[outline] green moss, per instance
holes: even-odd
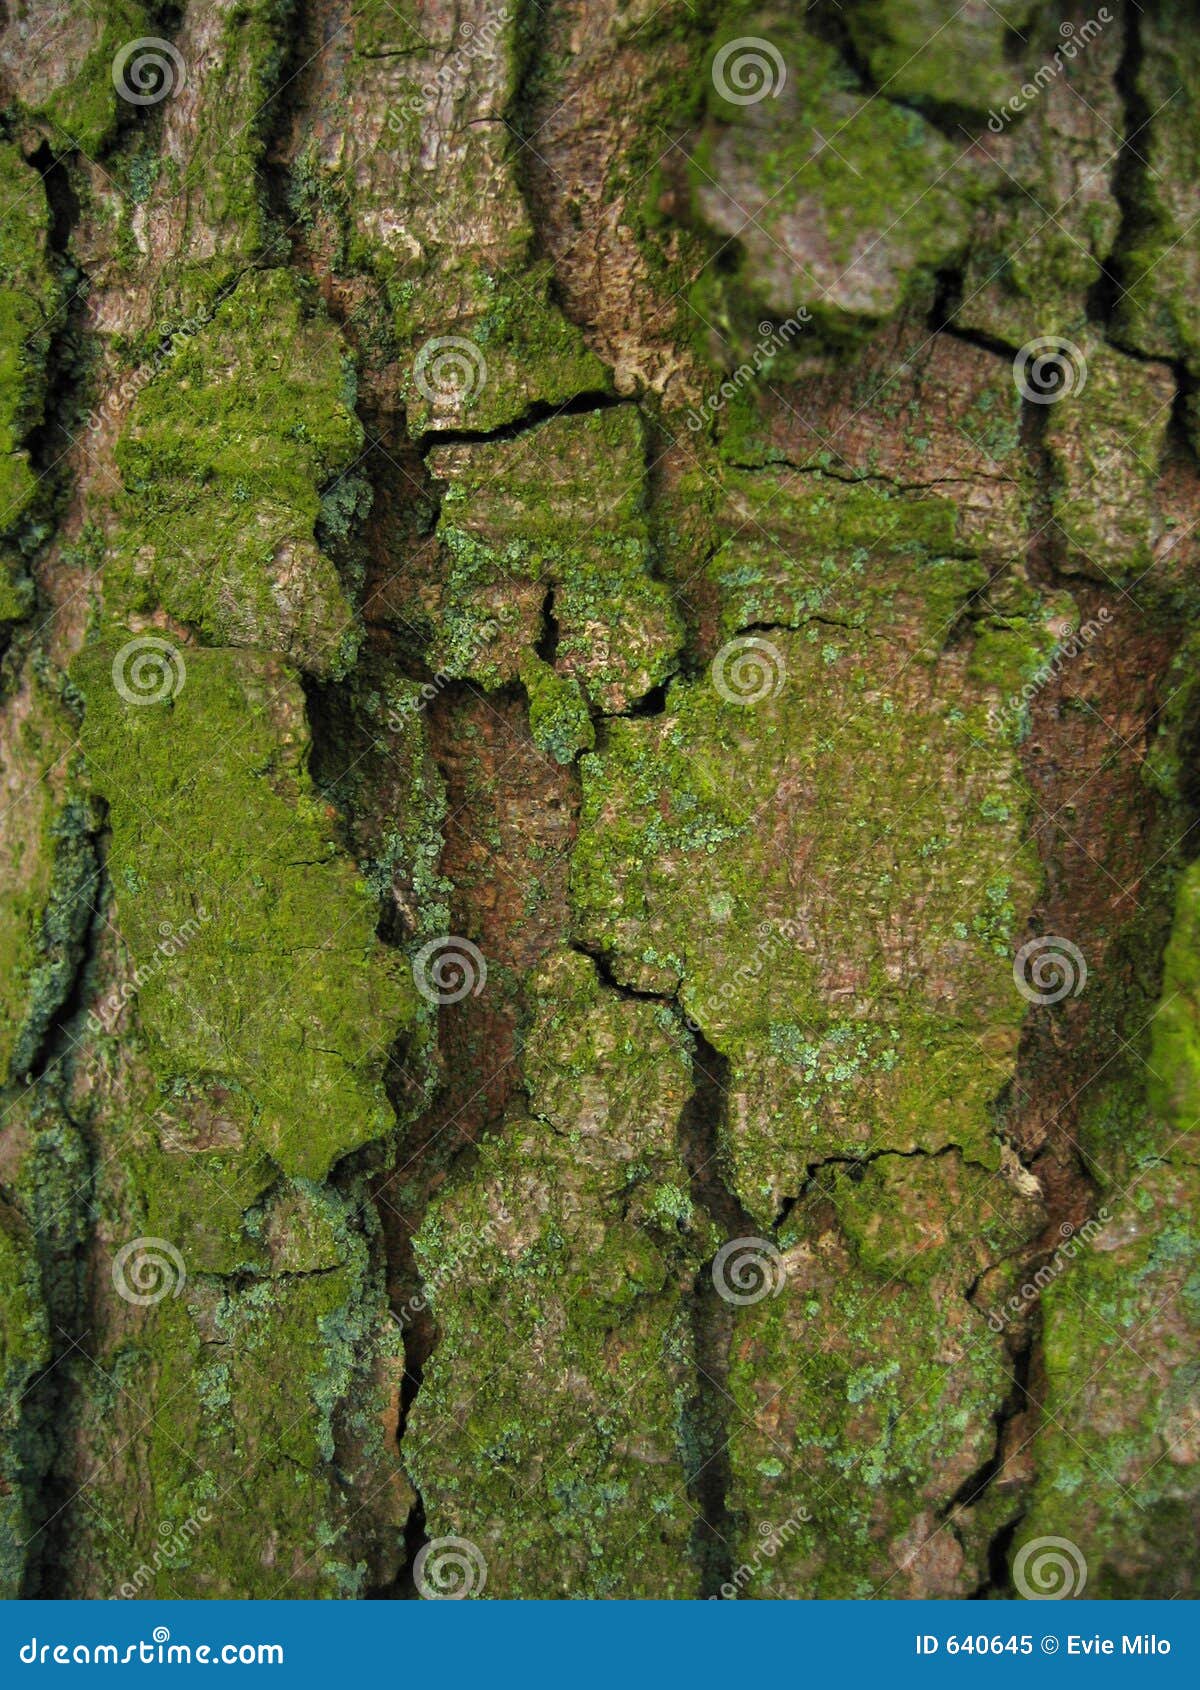
[[[893,313],[919,277],[950,261],[966,244],[970,210],[983,191],[976,171],[961,161],[958,150],[913,109],[862,93],[832,47],[808,33],[799,21],[776,16],[762,21],[739,6],[714,36],[708,122],[690,158],[693,212],[725,243],[737,239],[739,261],[729,281],[707,267],[697,304],[704,320],[722,317],[726,291],[741,294],[750,309],[785,319],[803,305],[818,324],[839,333]],[[748,104],[739,97],[736,66],[748,51],[733,45],[747,37],[769,41],[773,62],[759,49],[769,93]]]
[[[604,711],[621,711],[665,679],[674,668],[683,633],[665,586],[651,573],[652,547],[646,511],[644,426],[635,407],[625,406],[549,420],[508,441],[437,449],[428,460],[434,476],[448,482],[437,531],[448,558],[442,608],[428,661],[445,674],[466,674],[490,687],[521,676],[526,651],[538,643],[547,589],[553,589],[558,638],[554,664],[561,681],[576,682],[590,702]]]
[[[438,380],[436,359],[422,363],[422,325],[430,322],[433,287],[445,288],[445,276],[425,277],[414,291],[393,283],[388,291],[394,306],[397,337],[413,347],[405,392],[410,432],[415,436],[445,428],[496,429],[519,418],[535,403],[559,406],[581,394],[610,392],[609,372],[549,297],[550,269],[543,263],[524,273],[482,269],[466,279],[470,310],[459,308],[440,324],[434,314],[435,337],[452,336],[469,341],[469,378],[462,386],[457,375],[446,382]]]
[[[967,595],[987,582],[987,571],[963,555],[971,549],[960,533],[956,505],[940,496],[904,495],[877,483],[781,470],[751,471],[729,468],[722,475],[723,502],[717,524],[725,535],[705,570],[720,594],[722,629],[731,633],[754,623],[802,624],[817,621],[864,629],[877,626],[888,616],[920,617],[926,657],[936,657]]]
[[[491,430],[517,420],[535,404],[560,405],[582,393],[609,391],[609,372],[553,298],[553,262],[536,256],[533,232],[523,198],[508,126],[478,121],[481,109],[508,116],[518,91],[520,13],[505,10],[481,20],[472,35],[456,32],[448,18],[430,21],[370,5],[357,8],[338,69],[344,98],[352,100],[358,118],[333,156],[320,137],[303,159],[302,210],[341,251],[348,269],[374,278],[386,299],[389,338],[400,374],[409,430],[414,437],[447,429]],[[430,114],[454,104],[455,148],[428,150]],[[473,205],[471,239],[463,241],[463,209]]]
[[[1001,0],[1001,5],[964,6],[951,13],[937,0],[862,0],[848,10],[846,24],[855,47],[865,60],[874,84],[891,100],[916,103],[944,113],[978,119],[1013,92],[1014,70],[1008,49],[1015,33],[1023,38],[1039,0]]]
[[[1125,187],[1129,207],[1119,260],[1120,295],[1116,307],[1116,325],[1122,342],[1157,357],[1182,359],[1192,374],[1200,367],[1200,346],[1192,293],[1197,239],[1190,200],[1191,166],[1200,132],[1200,106],[1196,95],[1197,41],[1188,26],[1188,9],[1177,0],[1160,0],[1148,10],[1140,36],[1134,93],[1144,125],[1143,142]],[[1189,407],[1189,421],[1195,434],[1195,405]]]
[[[1147,1083],[1152,1107],[1165,1119],[1173,1134],[1193,1132],[1200,1121],[1200,870],[1200,865],[1191,865],[1180,879],[1172,928],[1164,959],[1162,999],[1153,1019]]]
[[[750,703],[737,701],[736,645],[700,680],[672,685],[663,717],[609,723],[601,752],[582,756],[583,811],[570,871],[578,936],[606,955],[619,981],[642,990],[677,992],[686,1011],[731,1066],[731,1105],[723,1143],[740,1201],[764,1224],[823,1156],[961,1145],[975,1160],[996,1162],[990,1102],[1007,1084],[1025,1004],[1013,987],[1007,943],[1031,905],[1041,871],[1021,837],[1026,800],[1017,763],[987,732],[984,695],[963,686],[960,667],[927,666],[932,631],[897,589],[887,614],[873,615],[863,633],[825,624],[761,636],[740,654]],[[848,593],[841,610],[849,623],[857,607]],[[870,596],[885,573],[877,566],[865,590]]]
[[[1015,602],[984,618],[977,628],[968,663],[968,676],[973,683],[987,690],[996,700],[989,711],[989,728],[999,741],[1013,746],[1022,742],[1029,732],[1031,706],[1039,691],[1050,682],[1063,664],[1079,622],[1073,601],[1066,594],[1056,594],[1046,600],[1026,589],[1018,594]],[[997,801],[994,795],[989,801],[993,811]],[[998,595],[988,593],[989,603]]]
[[[1155,495],[1176,392],[1171,372],[1139,362],[1088,336],[1082,336],[1070,362],[1079,373],[1072,391],[1050,406],[1044,443],[1056,478],[1053,514],[1065,541],[1068,566],[1108,584],[1142,576],[1155,561],[1163,532]]]
[[[1034,1442],[1036,1477],[1033,1504],[1013,1542],[1013,1554],[1043,1535],[1067,1536],[1086,1560],[1088,1598],[1170,1597],[1186,1589],[1194,1562],[1196,1391],[1195,1349],[1200,1320],[1200,1242],[1192,1220],[1197,1192],[1196,1169],[1148,1166],[1100,1212],[1106,1223],[1044,1292],[1045,1411]],[[1143,1528],[1147,1516],[1156,1522],[1152,1533]]]
[[[0,1200],[0,1595],[11,1600],[21,1594],[25,1545],[34,1529],[27,1484],[38,1475],[26,1471],[31,1455],[24,1428],[28,1416],[22,1405],[36,1373],[48,1363],[52,1354],[47,1313],[42,1297],[38,1260],[30,1230],[17,1213]]]
[[[320,1179],[338,1156],[389,1131],[393,1119],[380,1085],[391,1041],[415,1021],[415,990],[375,937],[378,903],[330,838],[329,817],[312,792],[306,771],[307,735],[302,696],[295,678],[277,662],[237,651],[189,650],[182,690],[157,704],[127,703],[112,684],[115,641],[86,651],[72,674],[88,701],[81,740],[93,786],[107,800],[112,831],[111,871],[118,920],[136,982],[138,1015],[159,1081],[232,1086],[251,1100],[246,1130],[286,1171]]]
[[[25,989],[27,1021],[11,1056],[13,1074],[22,1074],[33,1061],[38,1045],[59,1009],[65,1003],[83,955],[85,939],[97,899],[99,865],[95,844],[98,820],[87,802],[72,798],[51,824],[50,837],[53,852],[46,900],[34,939],[35,960],[25,976],[16,975],[11,984]]]
[[[481,97],[495,111],[509,111],[523,76],[517,14],[485,20],[471,41],[443,25],[376,18],[362,7],[353,20],[353,50],[345,60],[346,87],[356,102],[360,120],[333,162],[326,147],[306,148],[302,173],[303,210],[342,251],[349,268],[378,278],[390,306],[389,338],[398,357],[410,429],[415,436],[446,427],[488,430],[513,421],[535,404],[558,405],[581,394],[610,391],[609,372],[556,302],[552,261],[534,258],[535,244],[506,131],[474,121],[474,102]],[[427,146],[429,112],[449,97],[456,102],[461,146],[432,165]],[[428,361],[428,349],[448,340],[467,346],[475,374],[464,394],[452,379],[445,387]],[[458,204],[482,206],[471,243],[462,243]],[[394,218],[398,192],[408,207],[402,228]]]
[[[44,43],[35,34],[18,88],[19,99],[31,116],[42,118],[53,127],[56,151],[64,152],[77,148],[94,158],[111,134],[119,113],[129,109],[120,103],[113,81],[112,64],[120,48],[130,41],[153,34],[148,8],[131,0],[110,0],[100,12],[62,8],[71,15],[60,18]]]
[[[343,345],[332,326],[305,313],[297,282],[288,271],[247,275],[204,328],[181,343],[169,364],[141,391],[116,452],[125,487],[109,576],[113,608],[148,609],[156,600],[212,643],[251,646],[278,652],[317,674],[345,672],[359,640],[353,610],[333,561],[317,547],[318,524],[329,538],[344,537],[364,507],[361,478],[347,474],[362,448],[362,429],[345,394]]]
[[[147,246],[146,228],[164,231],[154,268],[158,323],[177,312],[187,317],[209,313],[250,267],[287,259],[286,244],[268,206],[263,156],[294,30],[295,0],[239,0],[231,6],[184,27],[176,47],[159,21],[126,28],[111,40],[93,93],[102,109],[93,114],[107,131],[115,114],[124,120],[117,145],[106,150],[104,179],[84,184],[89,226],[101,231],[108,282],[140,277]],[[114,77],[120,70],[117,47],[149,41],[125,62],[124,83],[153,90],[159,96],[139,119],[135,106],[115,94]],[[169,144],[146,150],[146,135],[169,137]],[[83,138],[83,150],[95,158],[98,144]],[[219,64],[219,76],[207,71]]]
[[[397,675],[391,665],[363,658],[348,680],[319,694],[321,732],[314,750],[313,774],[319,786],[337,806],[348,827],[348,844],[385,909],[393,905],[406,935],[423,940],[450,930],[449,883],[439,869],[446,805],[445,783],[431,754],[426,733],[427,708],[440,692],[440,683],[417,684]],[[421,1068],[416,1049],[409,1050],[406,1063],[412,1081]]]
[[[204,272],[194,282],[202,296],[212,298],[249,260],[270,250],[272,239],[262,179],[263,152],[294,29],[295,0],[240,0],[225,17],[214,47],[222,59],[224,75],[203,78],[201,118],[194,131],[199,144],[184,165],[180,185],[188,200],[188,219],[196,232],[183,249],[198,258]]]
[[[1123,176],[1118,200],[1109,169],[1112,129],[1120,130],[1126,117],[1125,32],[1113,13],[1106,27],[1095,13],[1064,33],[1059,15],[1039,5],[1029,27],[1021,27],[1020,57],[1004,64],[1002,86],[995,86],[995,58],[962,59],[939,97],[952,107],[962,90],[987,101],[989,123],[984,145],[1004,161],[995,193],[976,221],[955,323],[1016,347],[1046,336],[1061,336],[1075,343],[1087,330],[1090,295],[1111,262],[1121,262],[1114,249],[1119,231],[1123,247],[1130,234],[1121,219],[1130,179]],[[931,43],[931,59],[938,58],[940,43],[974,30],[985,36],[1000,24],[1001,9],[964,8]],[[1081,108],[1088,121],[1077,122]]]
[[[1044,1220],[1039,1207],[1020,1197],[999,1174],[968,1165],[954,1152],[937,1157],[880,1157],[849,1177],[838,1177],[833,1184],[833,1202],[840,1225],[859,1262],[886,1281],[896,1278],[920,1286],[949,1271],[968,1281],[984,1265],[1014,1253]]]
[[[995,1415],[1010,1385],[1001,1340],[964,1295],[983,1267],[1029,1238],[1042,1222],[1037,1206],[1018,1200],[998,1179],[948,1157],[880,1158],[864,1170],[824,1170],[788,1222],[806,1242],[787,1253],[784,1289],[737,1311],[729,1374],[732,1549],[736,1593],[745,1599],[953,1596],[986,1573],[985,1544],[965,1564],[959,1538],[939,1543],[938,1526],[956,1492],[992,1453]],[[979,1205],[996,1214],[989,1237],[980,1237]]]
[[[94,841],[98,821],[87,801],[77,791],[71,774],[73,729],[67,714],[48,687],[31,674],[28,697],[13,714],[10,737],[0,748],[0,764],[16,796],[9,810],[0,858],[5,870],[6,896],[0,909],[0,1073],[20,1079],[32,1065],[46,1033],[66,999],[79,964],[97,890],[97,868]]]
[[[60,303],[60,286],[48,258],[49,209],[41,179],[14,144],[0,141],[0,566],[0,623],[22,619],[30,610],[32,591],[20,557],[22,531],[31,520],[38,502],[38,482],[29,460],[27,437],[42,419],[47,357],[54,314]]]
[[[365,1542],[362,1500],[346,1504],[332,1478],[335,1455],[353,1471],[354,1419],[381,1412],[372,1375],[393,1346],[378,1279],[358,1220],[360,1201],[298,1184],[285,1189],[259,1220],[263,1236],[280,1240],[271,1276],[243,1275],[236,1283],[191,1276],[181,1296],[168,1298],[146,1311],[137,1338],[108,1369],[128,1393],[153,1388],[158,1411],[139,1439],[143,1462],[139,1514],[141,1521],[197,1522],[199,1529],[180,1555],[162,1559],[145,1527],[122,1525],[118,1472],[97,1475],[87,1516],[77,1524],[92,1564],[124,1586],[137,1578],[139,1556],[148,1576],[132,1594],[168,1596],[341,1596],[359,1585],[359,1552]],[[376,1443],[370,1452],[375,1486],[389,1467],[397,1485],[394,1511],[388,1498],[376,1496],[375,1517],[392,1520],[393,1565],[409,1494],[399,1480],[395,1454]],[[119,1425],[124,1409],[118,1398],[113,1419]]]
[[[415,1244],[441,1332],[406,1434],[410,1465],[425,1498],[430,1536],[460,1534],[475,1542],[488,1562],[488,1597],[694,1595],[698,1580],[689,1552],[692,1517],[680,1444],[694,1358],[679,1288],[713,1246],[712,1230],[686,1197],[687,1177],[675,1144],[675,1125],[691,1088],[691,1058],[682,1025],[659,1006],[625,1000],[601,985],[590,960],[570,952],[555,955],[532,981],[533,1015],[522,1057],[534,1113],[481,1144],[479,1165],[450,1183],[431,1206]],[[520,1359],[532,1351],[540,1360],[532,1371]]]

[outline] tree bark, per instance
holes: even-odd
[[[1085,10],[1031,0],[849,0],[839,9],[643,0],[197,0],[174,10],[13,0],[0,35],[0,533],[0,1588],[6,1596],[663,1597],[1175,1596],[1196,1592],[1200,891],[1197,756],[1200,33],[1179,0]]]

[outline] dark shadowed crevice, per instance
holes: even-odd
[[[697,1272],[691,1296],[691,1322],[697,1374],[695,1394],[689,1406],[687,1443],[684,1451],[689,1496],[699,1515],[693,1525],[690,1547],[699,1572],[701,1597],[714,1597],[732,1576],[735,1527],[728,1502],[733,1483],[729,1447],[731,1400],[728,1393],[729,1360],[734,1328],[734,1309],[718,1295],[708,1262]]]
[[[1033,1342],[1032,1321],[1030,1321],[1017,1346],[1012,1352],[1012,1382],[1010,1390],[1004,1401],[994,1414],[995,1440],[993,1449],[976,1470],[964,1481],[942,1509],[942,1518],[949,1518],[958,1511],[975,1506],[1003,1471],[1007,1428],[1018,1416],[1028,1412],[1030,1401],[1028,1386],[1030,1375]]]
[[[964,272],[960,264],[943,268],[936,273],[934,280],[934,299],[927,320],[927,326],[934,333],[949,332],[953,327],[953,321],[962,303],[965,283]]]
[[[644,718],[660,716],[666,712],[669,687],[675,676],[670,676],[664,681],[653,686],[644,694],[630,701],[626,709],[612,712],[598,712],[595,719],[601,721]]]
[[[79,1478],[72,1464],[75,1451],[63,1430],[71,1424],[78,1389],[87,1385],[78,1364],[86,1358],[88,1333],[84,1294],[91,1241],[95,1151],[83,1122],[73,1113],[70,1098],[85,1006],[89,999],[109,901],[103,834],[97,832],[87,928],[75,960],[71,982],[46,1039],[31,1102],[32,1154],[43,1170],[33,1188],[39,1209],[25,1217],[34,1238],[51,1343],[50,1361],[24,1392],[17,1438],[22,1454],[22,1482],[33,1527],[21,1591],[23,1597],[55,1598],[69,1595],[65,1582],[71,1558],[72,1524],[68,1505],[78,1490]]]
[[[64,1432],[72,1422],[77,1397],[88,1385],[87,1342],[84,1290],[88,1264],[95,1165],[93,1148],[80,1123],[67,1113],[64,1078],[59,1073],[39,1081],[38,1107],[59,1118],[61,1130],[70,1133],[78,1164],[68,1167],[52,1139],[35,1143],[34,1156],[56,1164],[50,1178],[61,1188],[61,1197],[34,1227],[44,1304],[48,1315],[51,1359],[25,1390],[15,1442],[21,1458],[21,1483],[32,1524],[20,1592],[21,1598],[60,1599],[72,1594],[66,1583],[72,1553],[73,1527],[69,1506],[79,1490],[79,1478],[70,1463],[75,1450]]]
[[[965,1166],[986,1167],[984,1163],[971,1161],[958,1144],[951,1142],[932,1150],[922,1147],[904,1151],[887,1147],[858,1154],[835,1154],[807,1164],[804,1179],[796,1193],[787,1195],[781,1200],[771,1229],[777,1233],[790,1218],[793,1212],[819,1183],[820,1172],[827,1168],[842,1169],[855,1184],[860,1182],[868,1166],[882,1159],[910,1160],[920,1158],[934,1160],[953,1155],[961,1156]]]
[[[611,958],[602,950],[590,947],[578,940],[571,940],[570,948],[593,963],[601,983],[608,989],[630,1001],[646,1001],[672,1005],[676,1001],[671,994],[639,990],[622,983],[614,973]]]
[[[1008,341],[974,327],[961,326],[950,320],[940,322],[936,319],[946,309],[954,292],[950,283],[946,292],[939,290],[929,321],[930,326],[958,341],[1010,362],[1018,349]]]
[[[805,26],[812,34],[834,49],[868,101],[881,98],[902,110],[912,112],[960,148],[979,132],[983,122],[974,107],[962,105],[955,99],[953,87],[943,86],[935,97],[908,96],[894,90],[895,73],[881,82],[872,70],[866,54],[855,39],[843,7],[814,4],[807,11]],[[1011,24],[1005,24],[1004,48],[1011,56],[1014,40],[1021,51],[1027,50],[1028,43]]]
[[[46,141],[26,161],[40,177],[49,212],[48,255],[64,294],[48,324],[42,415],[26,435],[23,443],[40,490],[35,504],[27,514],[24,525],[30,532],[30,541],[18,546],[32,556],[38,553],[47,515],[59,516],[66,498],[69,480],[67,453],[82,424],[87,364],[84,333],[89,278],[70,256],[70,245],[81,214],[66,160],[56,157]]]
[[[555,612],[555,589],[552,584],[547,590],[542,605],[541,632],[535,647],[536,655],[553,668],[556,659],[559,641],[559,628]]]
[[[543,423],[560,417],[586,415],[618,409],[631,403],[629,399],[603,389],[579,392],[566,401],[556,402],[541,400],[533,401],[514,421],[483,430],[453,428],[424,430],[417,442],[422,453],[437,447],[465,444],[493,444],[517,440]]]
[[[689,1299],[696,1368],[696,1390],[686,1415],[686,1462],[689,1494],[699,1516],[692,1531],[692,1550],[699,1570],[702,1597],[715,1596],[731,1578],[736,1527],[729,1505],[732,1477],[729,1449],[731,1400],[728,1385],[730,1355],[734,1332],[735,1308],[718,1293],[710,1258],[697,1270]],[[725,1240],[754,1234],[755,1228],[723,1175],[724,1156],[721,1142],[727,1107],[729,1064],[694,1028],[693,1091],[680,1117],[678,1146],[688,1172],[691,1200],[715,1223]]]
[[[55,848],[50,892],[41,922],[41,959],[31,978],[30,1020],[14,1047],[12,1070],[28,1084],[42,1077],[51,1065],[68,1059],[76,1042],[68,1030],[81,1009],[89,986],[107,889],[105,880],[102,805],[77,799],[68,802],[52,831]]]
[[[404,1532],[405,1553],[404,1565],[393,1586],[386,1591],[377,1594],[400,1600],[419,1600],[419,1594],[416,1588],[413,1568],[420,1550],[429,1542],[424,1503],[418,1492]]]
[[[1113,345],[1122,346],[1113,333],[1122,297],[1136,277],[1130,272],[1127,259],[1145,225],[1144,193],[1148,171],[1143,159],[1151,113],[1137,88],[1143,56],[1140,21],[1141,8],[1135,1],[1124,8],[1124,41],[1114,80],[1124,113],[1123,135],[1112,174],[1111,189],[1121,218],[1108,258],[1101,264],[1101,275],[1091,289],[1087,302],[1089,320],[1100,328]]]
[[[1023,1509],[994,1535],[988,1546],[987,1557],[988,1577],[971,1595],[971,1599],[990,1600],[1009,1597],[1012,1593],[1012,1581],[1010,1567],[1011,1550],[1018,1530],[1025,1516]]]
[[[1030,821],[1045,880],[1026,934],[1065,934],[1097,969],[1097,979],[1072,1015],[1058,1007],[1029,1007],[1021,1030],[1013,1077],[995,1101],[996,1130],[1026,1171],[1042,1186],[1047,1224],[1031,1253],[1021,1253],[1030,1282],[1027,1309],[1006,1329],[1009,1392],[994,1416],[995,1440],[989,1456],[951,1498],[944,1516],[952,1526],[957,1516],[981,1510],[991,1535],[986,1546],[987,1575],[972,1595],[987,1600],[1012,1594],[1008,1563],[1015,1532],[1028,1509],[1039,1447],[1035,1441],[1045,1396],[1044,1317],[1039,1275],[1083,1217],[1094,1213],[1098,1193],[1080,1145],[1084,1094],[1108,1070],[1113,1046],[1102,1024],[1110,1011],[1098,995],[1098,948],[1107,939],[1105,986],[1120,1003],[1129,986],[1120,979],[1129,962],[1109,936],[1127,918],[1112,906],[1118,883],[1098,867],[1103,862],[1117,872],[1106,811],[1128,803],[1127,791],[1138,780],[1105,757],[1086,781],[1092,739],[1101,739],[1126,679],[1119,664],[1135,664],[1142,676],[1152,675],[1168,660],[1155,635],[1129,600],[1120,656],[1054,673],[1029,704],[1029,729],[1020,742],[1020,762],[1038,805]],[[1080,574],[1067,574],[1065,538],[1055,516],[1059,474],[1047,442],[1053,406],[1026,399],[1021,414],[1029,490],[1027,577],[1045,591],[1068,587],[1081,622],[1098,613],[1101,587]],[[1111,782],[1106,804],[1076,805],[1091,785]],[[1151,824],[1142,843],[1142,861],[1155,861]],[[966,1294],[978,1310],[979,1281]]]
[[[526,706],[515,685],[484,696],[467,682],[447,682],[424,712],[430,749],[447,797],[438,875],[447,887],[450,930],[477,941],[490,966],[488,990],[438,1011],[439,1084],[407,1129],[392,1173],[380,1178],[374,1198],[384,1231],[390,1306],[403,1334],[405,1353],[397,1448],[417,1498],[405,1536],[406,1561],[397,1578],[375,1596],[403,1599],[414,1596],[412,1564],[427,1538],[424,1503],[406,1459],[407,1432],[440,1332],[413,1244],[434,1194],[472,1157],[477,1139],[500,1128],[507,1107],[519,1101],[522,1089],[516,1043],[524,1008],[519,980],[540,954],[564,942],[559,930],[566,925],[565,888],[547,866],[550,842],[570,840],[578,801],[577,783],[567,770],[550,769],[528,735]],[[547,884],[541,912],[546,929],[516,934],[515,910],[524,908],[525,852]],[[502,895],[494,898],[479,881],[495,864],[497,836],[504,840],[505,868],[496,876]]]
[[[966,1480],[942,1511],[942,1518],[952,1523],[959,1512],[977,1507],[994,1486],[1003,1482],[1006,1466],[1014,1442],[1020,1435],[1020,1425],[1035,1406],[1031,1385],[1035,1343],[1040,1333],[1040,1312],[1035,1303],[1010,1349],[1012,1381],[1007,1397],[994,1416],[995,1436],[994,1448],[982,1465]],[[971,1599],[988,1600],[1011,1596],[1009,1553],[1013,1538],[1026,1510],[1020,1490],[1014,1488],[1013,1511],[993,1533],[986,1548],[987,1577],[970,1594]]]
[[[50,884],[37,931],[38,957],[29,977],[28,1022],[13,1048],[11,1078],[23,1087],[29,1163],[37,1170],[21,1195],[30,1207],[22,1216],[29,1228],[49,1335],[49,1360],[22,1393],[14,1441],[18,1476],[30,1523],[20,1590],[22,1597],[63,1597],[72,1544],[67,1505],[79,1489],[71,1440],[64,1434],[89,1383],[82,1368],[88,1336],[83,1295],[90,1242],[95,1153],[84,1124],[73,1112],[72,1093],[82,1042],[84,1012],[91,994],[108,901],[103,803],[71,786],[45,843],[52,851]],[[88,279],[69,254],[80,212],[67,163],[44,140],[26,162],[40,176],[48,208],[47,256],[62,288],[62,298],[47,325],[43,412],[22,442],[40,490],[14,539],[27,564],[45,556],[48,522],[60,519],[72,486],[67,453],[81,425],[87,367],[84,327]],[[27,662],[40,664],[35,635],[26,628]]]

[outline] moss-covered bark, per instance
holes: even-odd
[[[1197,782],[1200,485],[1195,442],[1194,23],[1179,6],[850,0],[841,9],[639,1],[197,0],[174,10],[37,0],[8,9],[0,45],[0,1591],[9,1596],[442,1596],[806,1597],[1024,1594],[1043,1539],[1068,1539],[1091,1596],[1194,1594],[1199,1401]]]

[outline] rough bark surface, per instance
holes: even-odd
[[[437,1597],[462,1580],[485,1597],[1002,1597],[1061,1574],[1090,1596],[1197,1595],[1200,1480],[1200,876],[1199,211],[1200,27],[1182,0],[1088,9],[1038,0],[847,0],[840,8],[714,0],[325,0],[8,0],[0,31],[0,1585],[4,1596]]]

